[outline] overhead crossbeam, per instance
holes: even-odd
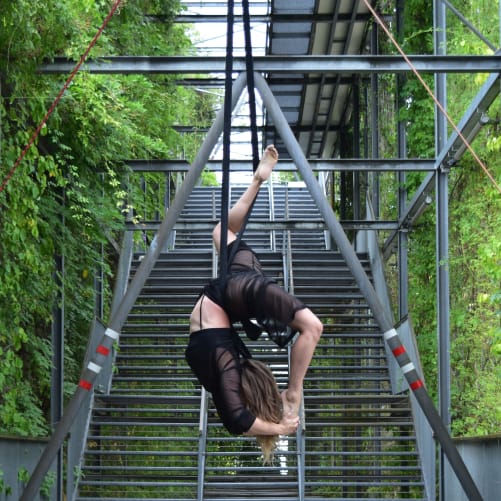
[[[272,21],[276,23],[281,22],[302,24],[315,22],[332,23],[333,19],[332,14],[306,13],[291,13],[275,14],[252,14],[252,20],[253,24],[260,23],[268,23]],[[226,23],[226,15],[212,14],[191,14],[187,13],[176,16],[175,23]],[[367,22],[370,18],[369,13],[359,13],[354,16],[350,13],[340,13],[337,17],[337,22]],[[151,22],[172,22],[168,16],[154,15],[148,15],[144,17]],[[234,15],[235,23],[241,23],[244,17],[240,15]]]
[[[347,159],[327,159],[309,160],[309,164],[314,172],[399,172],[403,171],[410,172],[429,172],[435,170],[435,160],[411,159]],[[129,160],[125,162],[134,172],[187,172],[190,168],[190,164],[183,160]],[[252,162],[247,160],[232,160],[231,165],[232,172],[252,172]],[[273,171],[290,172],[296,172],[297,168],[292,160],[279,160]],[[209,171],[221,171],[221,160],[209,160],[205,166]]]
[[[323,220],[308,219],[306,220],[288,219],[284,220],[265,221],[259,222],[259,220],[248,223],[247,228],[249,230],[261,231],[280,230],[310,230],[315,231],[328,229]],[[397,223],[393,221],[347,220],[340,220],[340,223],[344,230],[363,230],[386,231],[397,229]],[[188,221],[175,223],[173,230],[188,230],[193,231],[204,230],[210,232],[214,227],[218,220],[210,219],[205,220],[199,219],[195,222]],[[157,231],[160,227],[161,222],[150,222],[146,221],[135,223],[130,221],[125,223],[126,230],[149,231]]]
[[[315,72],[342,74],[387,73],[407,73],[411,71],[406,63],[400,56],[364,55],[282,56],[257,56],[253,58],[255,72],[294,73],[302,74]],[[216,56],[192,57],[178,56],[172,57],[156,56],[110,56],[97,60],[89,60],[82,68],[88,72],[102,74],[155,74],[181,73],[185,74],[218,73],[224,74],[225,69],[225,58]],[[416,55],[412,57],[414,67],[421,73],[489,73],[498,72],[501,67],[501,54],[486,56],[448,56]],[[55,58],[54,62],[41,66],[39,70],[42,73],[68,73],[75,63],[67,58]],[[233,71],[238,72],[246,71],[245,58],[235,57],[233,61]]]

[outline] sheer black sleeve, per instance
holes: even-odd
[[[241,379],[241,369],[239,361],[232,352],[222,347],[218,347],[215,353],[219,380],[216,389],[212,394],[219,415],[224,425],[230,433],[237,435],[241,434],[249,430],[255,420],[255,416],[247,409],[241,397],[240,389]]]

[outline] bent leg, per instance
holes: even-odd
[[[288,389],[283,394],[283,399],[286,413],[297,415],[300,407],[303,385],[303,381],[308,369],[316,347],[320,339],[323,329],[323,325],[316,315],[310,309],[306,308],[296,312],[293,320],[289,325],[300,333],[292,347]]]

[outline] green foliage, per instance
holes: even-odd
[[[4,494],[9,497],[12,493],[12,486],[8,485],[5,481],[3,477],[4,477],[4,473],[1,469],[0,472],[0,494]]]
[[[452,397],[453,432],[458,435],[481,435],[498,432],[500,413],[499,396],[501,384],[499,341],[500,337],[501,229],[501,201],[499,193],[468,153],[451,172],[449,205],[450,219],[449,269],[450,273]],[[418,342],[428,388],[432,396],[436,397],[437,380],[436,265],[435,209],[433,204],[409,235],[410,309]],[[434,158],[433,117],[433,103],[417,82],[409,78],[405,86],[405,103],[398,116],[407,123],[409,156]],[[484,75],[449,75],[447,81],[449,102],[448,110],[456,124],[466,110],[485,79]],[[406,2],[406,11],[410,17],[406,24],[409,28],[404,45],[408,53],[430,53],[431,34],[428,30],[431,21],[414,16],[416,6],[422,2]],[[499,183],[501,177],[501,168],[499,164],[500,137],[498,125],[494,122],[485,127],[473,146]],[[450,16],[447,36],[449,53],[480,54],[489,53],[486,45],[470,33],[454,16]],[[494,38],[498,25],[497,7],[486,2],[464,2],[460,10],[481,32]],[[410,198],[421,182],[422,175],[407,176],[407,187]],[[488,113],[495,118],[500,105],[497,101]],[[431,10],[423,5],[422,12]]]
[[[0,197],[0,392],[0,432],[24,435],[46,434],[51,370],[51,326],[53,309],[59,305],[64,289],[64,311],[67,336],[65,350],[66,386],[70,392],[80,370],[95,302],[94,276],[103,274],[105,304],[109,298],[116,255],[109,241],[118,240],[123,226],[123,210],[127,204],[138,205],[142,197],[139,185],[126,192],[124,187],[130,174],[122,161],[132,159],[193,157],[201,136],[182,137],[173,129],[175,125],[196,122],[203,127],[212,116],[212,99],[193,90],[178,87],[172,76],[118,75],[93,75],[80,71]],[[66,76],[41,76],[36,70],[42,63],[58,55],[79,59],[111,8],[111,1],[56,0],[37,2],[0,0],[0,179],[4,179],[62,86]],[[190,51],[190,41],[181,29],[170,22],[178,6],[176,1],[145,1],[124,2],[91,53],[91,57],[120,54],[182,54]],[[57,287],[55,261],[57,254],[65,257],[61,288]],[[160,16],[161,22],[152,22],[144,13]]]
[[[408,156],[414,158],[432,158],[434,155],[435,142],[434,137],[434,116],[433,114],[434,104],[431,98],[417,78],[409,78],[403,87],[402,92],[402,99],[404,104],[399,111],[399,119],[405,123],[406,127],[406,137],[408,152]],[[431,84],[430,77],[425,77],[429,86]]]
[[[495,348],[499,335],[499,327],[501,268],[500,264],[501,248],[501,198],[493,186],[486,183],[486,177],[471,160],[466,159],[459,172],[455,172],[454,202],[451,216],[455,223],[451,229],[451,239],[454,251],[450,261],[452,298],[451,327],[452,342],[451,359],[452,366],[454,409],[454,432],[463,435],[481,435],[496,432],[499,421],[499,394],[501,390],[500,357]],[[493,159],[491,165],[497,163],[494,155],[484,157]],[[501,176],[501,169],[496,168],[497,178]]]
[[[449,199],[450,226],[448,267],[450,272],[452,403],[452,431],[458,435],[480,435],[497,432],[501,411],[498,396],[501,390],[500,308],[501,204],[499,193],[468,153],[452,170],[449,177],[450,194]],[[436,237],[435,207],[433,203],[409,233],[409,305],[429,393],[436,399],[437,385]],[[407,126],[407,154],[411,157],[434,158],[434,103],[415,77],[410,74],[401,89],[402,101],[398,116]],[[405,30],[402,45],[408,55],[433,53],[431,9],[428,2],[413,0],[405,3]],[[450,74],[447,78],[448,110],[454,121],[458,122],[485,80],[486,75]],[[493,121],[484,127],[473,146],[499,183],[501,179],[501,168],[498,160],[501,147],[499,128],[499,100],[487,112]],[[486,54],[491,52],[485,43],[473,35],[455,16],[448,15],[447,52],[455,54]],[[456,7],[486,36],[496,41],[498,26],[498,8],[486,2],[464,2]],[[391,110],[391,98],[384,108],[383,125],[380,130],[382,156],[394,156],[396,149],[394,133],[396,122]],[[395,181],[391,175],[380,176],[383,218],[395,218]],[[409,200],[423,181],[423,174],[415,173],[406,175],[405,186]],[[382,92],[390,94],[393,84],[390,78],[381,78]],[[393,293],[396,297],[397,284],[395,270],[389,262],[388,273],[394,286]],[[424,78],[432,89],[433,79],[425,74]],[[389,53],[394,47],[383,45]]]

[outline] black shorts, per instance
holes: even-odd
[[[191,334],[185,354],[187,362],[199,381],[212,395],[214,403],[224,425],[232,434],[243,434],[251,427],[255,420],[255,416],[248,410],[241,396],[241,367],[240,363],[241,353],[240,347],[245,348],[238,335],[229,328],[215,328],[201,330]]]
[[[293,295],[287,292],[272,279],[264,275],[260,262],[255,252],[242,241],[232,261],[227,279],[225,289],[217,278],[204,288],[204,294],[223,308],[230,318],[231,322],[242,322],[245,331],[251,339],[256,339],[264,329],[279,346],[284,346],[295,334],[288,327],[297,311],[307,308],[305,304]],[[255,319],[262,329],[255,328],[250,323],[250,319]]]
[[[292,321],[296,312],[307,307],[299,299],[287,292],[274,281],[258,272],[251,271],[232,274],[228,279],[225,294],[225,309],[233,321],[238,321],[255,318],[260,324],[266,320],[273,319],[287,326]]]

